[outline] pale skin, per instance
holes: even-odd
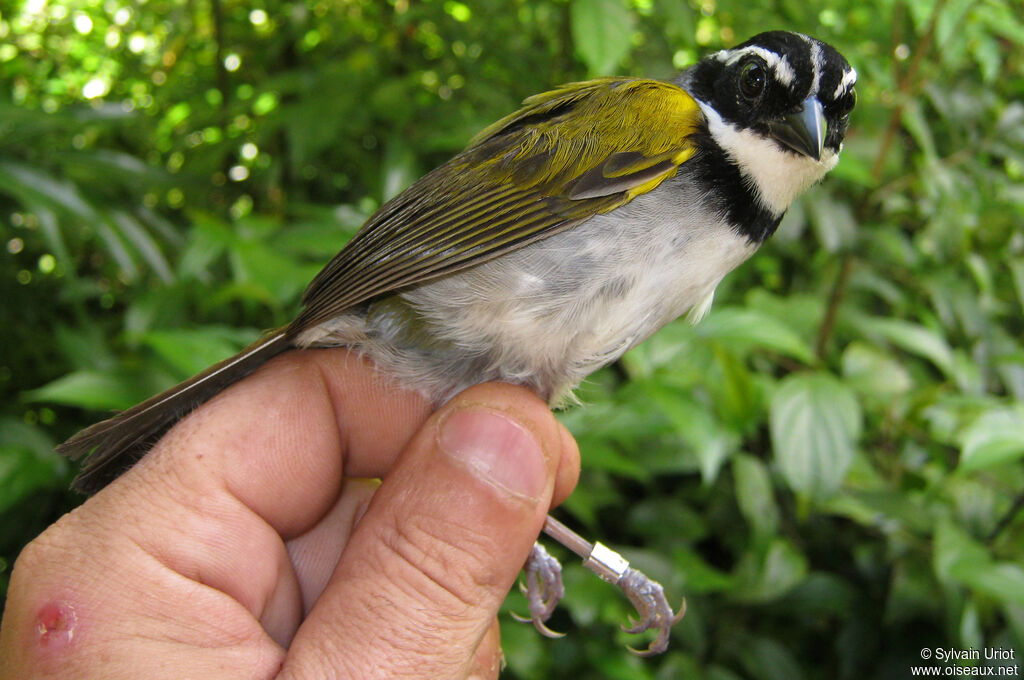
[[[337,349],[286,353],[212,400],[180,423],[136,467],[48,529],[24,549],[14,567],[0,635],[0,678],[496,678],[502,662],[496,615],[542,527],[548,508],[564,499],[576,483],[580,455],[573,439],[540,399],[524,388],[490,383],[468,389],[433,414],[424,399],[388,384],[363,360]]]

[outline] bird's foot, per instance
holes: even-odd
[[[630,616],[630,626],[622,626],[622,630],[631,634],[637,634],[653,629],[658,631],[656,637],[646,649],[639,650],[629,646],[629,650],[641,657],[647,657],[663,653],[667,649],[671,628],[686,615],[686,600],[682,601],[678,613],[674,613],[665,596],[663,586],[636,569],[628,568],[616,584],[633,604],[639,615],[639,619],[635,620]]]
[[[521,622],[531,622],[542,635],[551,638],[561,637],[565,634],[553,631],[545,625],[565,593],[562,577],[562,567],[558,560],[549,554],[540,543],[535,543],[524,567],[525,583],[520,582],[520,589],[528,598],[530,617],[523,617],[512,613],[512,617]]]
[[[686,604],[684,599],[677,614],[668,603],[662,585],[630,566],[626,559],[600,542],[590,543],[549,515],[544,530],[547,534],[583,558],[584,566],[604,580],[619,587],[638,611],[639,618],[635,620],[631,617],[629,626],[621,627],[626,633],[637,634],[656,629],[656,637],[646,649],[640,650],[628,647],[635,654],[645,657],[661,654],[667,649],[671,628],[685,616]],[[532,622],[539,632],[548,637],[560,637],[564,635],[550,630],[545,624],[565,594],[560,563],[539,544],[535,543],[525,566],[525,583],[520,582],[520,589],[528,597],[530,617],[512,615],[521,622]]]

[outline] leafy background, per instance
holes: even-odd
[[[771,27],[804,31],[837,45],[862,74],[852,130],[840,166],[793,208],[776,238],[723,283],[712,315],[695,329],[677,322],[583,386],[585,406],[563,414],[584,450],[585,473],[562,518],[621,550],[690,604],[667,655],[643,662],[624,651],[627,604],[615,590],[571,566],[568,596],[552,625],[570,635],[554,642],[506,619],[503,632],[510,677],[846,679],[907,677],[922,647],[1016,648],[1018,664],[1024,638],[1024,107],[1024,12],[1019,0],[837,0],[824,7],[792,0],[479,0],[228,1],[0,0],[0,457],[0,588],[20,547],[81,499],[66,491],[74,468],[53,453],[53,445],[111,409],[123,408],[229,354],[294,313],[303,285],[374,209],[531,93],[589,75],[617,73],[666,77],[704,54]],[[506,607],[525,609],[515,594]]]

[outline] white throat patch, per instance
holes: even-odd
[[[799,194],[824,177],[838,162],[838,154],[827,148],[823,150],[821,160],[817,161],[807,156],[780,148],[778,143],[751,130],[742,129],[724,121],[709,105],[699,100],[698,104],[706,117],[710,134],[737,166],[756,194],[762,206],[777,216],[782,214]]]

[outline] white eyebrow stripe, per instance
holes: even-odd
[[[854,86],[857,80],[857,73],[855,69],[851,68],[845,72],[841,81],[838,85],[833,95],[833,100],[837,99]]]
[[[794,82],[796,76],[794,71],[785,56],[781,56],[776,53],[759,46],[749,46],[740,50],[723,50],[716,53],[715,58],[730,66],[747,55],[753,54],[762,58],[768,66],[772,68],[778,80],[788,87]]]
[[[774,67],[775,74],[779,82],[788,87],[791,87],[796,77],[795,73],[788,61],[787,57],[782,57]]]
[[[821,75],[824,67],[824,59],[819,42],[815,40],[809,40],[811,48],[811,59],[813,67],[813,79],[810,91],[809,96],[817,95],[819,91]]]

